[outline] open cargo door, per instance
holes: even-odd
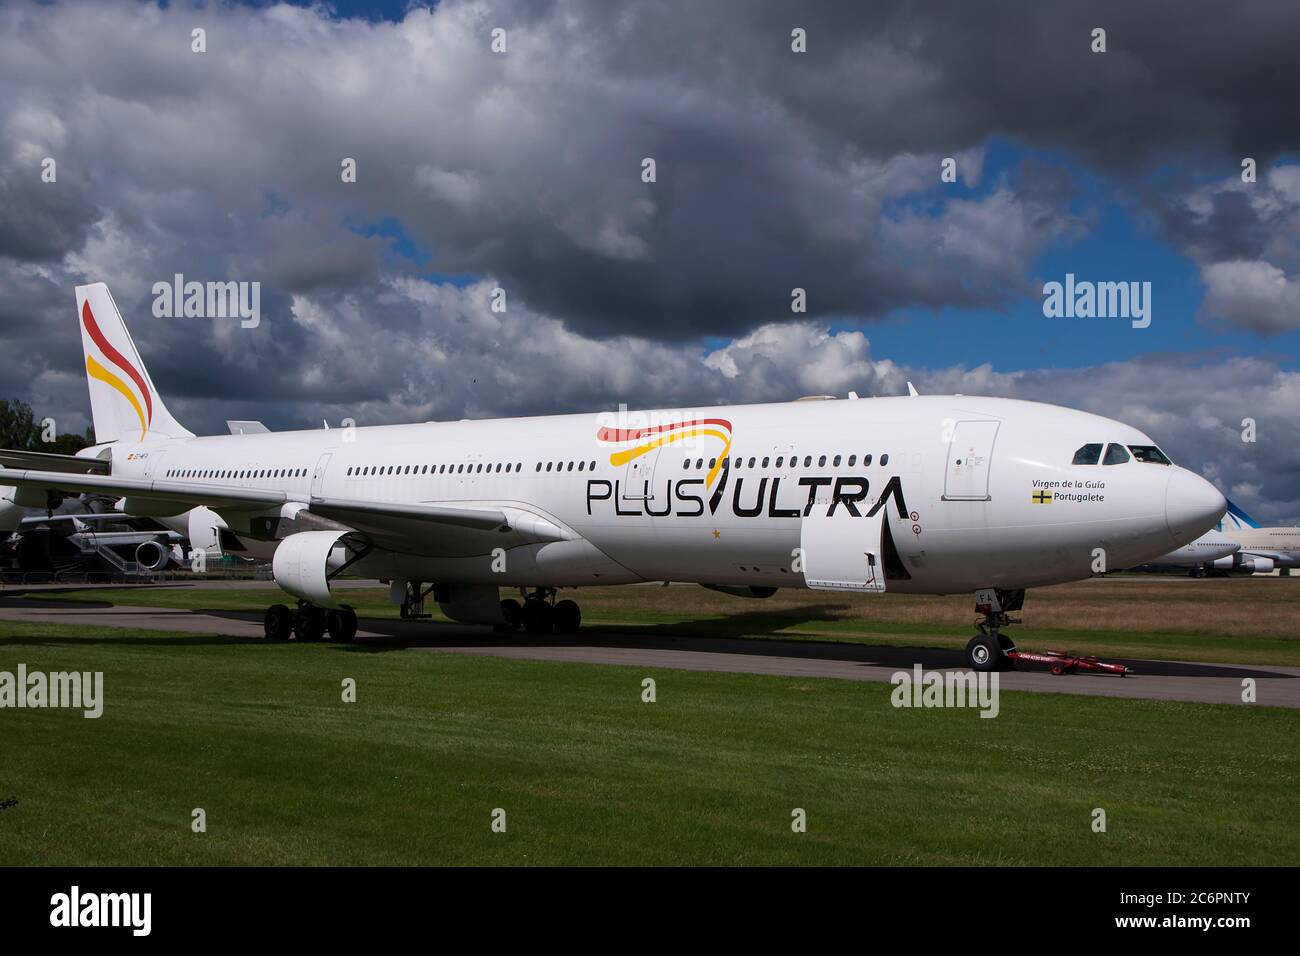
[[[886,586],[882,557],[883,549],[883,532],[886,509],[881,507],[874,516],[852,516],[842,503],[826,514],[830,506],[828,497],[826,509],[815,507],[816,514],[809,514],[802,519],[801,538],[801,552],[806,586],[813,589],[884,593]]]

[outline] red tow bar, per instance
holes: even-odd
[[[1005,657],[1016,663],[1023,661],[1049,665],[1052,675],[1072,674],[1081,671],[1108,673],[1123,677],[1132,672],[1127,666],[1104,662],[1095,657],[1087,656],[1076,656],[1062,650],[1049,650],[1044,653],[1038,653],[1014,650],[1006,652]]]

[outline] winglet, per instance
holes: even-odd
[[[915,397],[919,396],[919,393],[910,381],[906,383],[910,397]]]

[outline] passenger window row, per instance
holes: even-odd
[[[589,463],[584,461],[552,462],[544,463],[538,462],[536,466],[536,471],[555,472],[574,471],[576,466],[576,470],[580,472],[587,470],[594,471],[596,468],[596,461],[592,459]]]
[[[739,469],[767,468],[774,465],[771,456],[760,457],[752,456],[746,458],[742,456],[734,458],[734,468]],[[830,457],[823,455],[818,456],[816,460],[818,467],[826,467],[829,461],[830,467],[839,467],[843,464],[852,467],[857,465],[859,457],[855,454],[850,454],[846,459],[841,454]],[[776,456],[774,463],[775,468],[795,468],[800,466],[800,459],[798,455],[792,455],[787,458],[783,456]],[[688,458],[683,461],[683,470],[700,469],[705,468],[705,459],[699,457],[693,461]],[[870,466],[873,461],[873,454],[862,455],[861,463],[864,468]],[[814,459],[812,455],[804,455],[803,460],[803,468],[812,467]],[[889,454],[880,455],[879,463],[882,467],[888,465]],[[716,457],[707,460],[707,467],[712,470],[717,464]]]
[[[498,473],[515,474],[522,472],[522,462],[473,463],[422,465],[353,466],[346,470],[346,477],[368,477],[443,474],[494,474]],[[206,478],[231,480],[301,478],[307,476],[308,470],[304,468],[286,469],[169,469],[166,473],[167,478]],[[597,464],[593,461],[578,461],[537,463],[536,470],[550,472],[595,470]]]
[[[306,477],[307,469],[285,469],[256,469],[236,470],[214,469],[173,469],[166,472],[168,478],[224,479],[232,480],[251,479],[276,479]]]
[[[505,463],[472,463],[425,465],[355,466],[347,469],[346,477],[407,476],[412,475],[482,473],[517,473],[522,470],[522,463],[514,462]]]
[[[519,474],[523,467],[521,462],[351,466],[346,471],[347,478],[364,477],[463,474]],[[232,480],[301,478],[308,476],[306,468],[282,469],[209,470],[199,469],[172,469],[167,472],[168,478],[207,478]],[[800,467],[800,459],[798,455],[783,456],[739,457],[734,459],[734,467],[741,469]],[[596,461],[569,461],[536,462],[535,471],[550,473],[595,471]],[[817,467],[857,466],[857,454],[828,456],[823,454],[816,457]],[[706,468],[706,459],[684,460],[683,470],[700,470]],[[1087,448],[1100,451],[1101,445],[1085,445],[1075,457],[1075,464],[1096,463],[1079,460]],[[871,454],[861,456],[861,465],[868,468],[875,458]],[[814,456],[804,455],[801,464],[806,468],[813,466]],[[889,454],[879,456],[879,465],[886,466],[889,461]],[[707,459],[707,469],[716,467],[717,459]],[[1151,448],[1157,455],[1158,449]]]

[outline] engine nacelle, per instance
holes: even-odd
[[[199,506],[190,510],[187,517],[187,535],[191,549],[200,550],[218,556],[222,554],[220,530],[227,527],[223,519],[206,506]]]
[[[753,598],[768,598],[775,594],[778,589],[776,587],[764,586],[729,585],[701,584],[705,588],[738,597]]]
[[[435,586],[434,597],[443,613],[454,622],[496,625],[506,623],[501,607],[500,596],[498,587],[490,585]]]
[[[289,535],[278,543],[272,561],[273,576],[277,584],[288,593],[317,607],[334,609],[340,606],[329,591],[328,575],[343,565],[347,559],[347,548],[341,541],[347,532],[329,531],[305,531]]]
[[[152,572],[157,572],[165,569],[172,563],[172,556],[170,548],[156,540],[144,541],[136,547],[135,560],[143,569]]]
[[[0,491],[0,531],[15,531],[19,526],[23,516],[23,510],[14,500],[17,490],[12,486],[1,486]]]
[[[1249,558],[1242,559],[1242,569],[1252,573],[1271,573],[1275,567],[1275,563],[1273,559],[1267,557],[1256,556]]]

